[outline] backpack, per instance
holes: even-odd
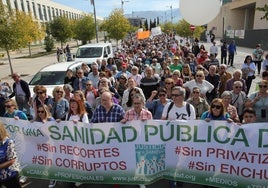
[[[186,109],[188,116],[189,118],[191,114],[190,108],[190,105],[187,101],[186,104]],[[166,119],[168,119],[168,115],[174,104],[174,102],[171,102],[168,108],[167,113]]]

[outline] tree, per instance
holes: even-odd
[[[21,43],[23,43],[24,41],[28,41],[29,53],[30,57],[32,55],[31,52],[30,44],[35,41],[42,40],[45,36],[45,34],[44,27],[43,27],[33,20],[31,14],[27,14],[21,11],[16,11],[16,19],[18,24],[17,25],[17,29],[19,29],[21,33],[22,32],[23,32],[21,40]]]
[[[161,25],[161,30],[166,33],[171,33],[169,32],[173,31],[174,26],[175,28],[174,24],[171,23],[171,22],[167,22]]]
[[[106,31],[107,31],[108,35],[108,37],[116,40],[118,46],[118,40],[120,40],[126,37],[131,28],[131,26],[127,18],[125,17],[124,16],[122,9],[114,9],[108,18],[108,19],[103,22],[101,28]]]
[[[16,50],[20,48],[25,47],[35,39],[36,39],[42,36],[40,35],[41,31],[36,33],[31,31],[35,30],[39,30],[39,28],[33,20],[31,16],[19,11],[14,11],[10,9],[2,3],[0,3],[0,47],[6,50],[9,62],[11,74],[13,74],[13,69],[11,61],[10,52],[10,50]]]
[[[202,32],[204,32],[205,28],[201,26],[195,26],[195,30],[193,32],[190,28],[190,24],[183,19],[181,20],[180,20],[178,24],[175,26],[175,30],[176,34],[177,34],[182,37],[187,37],[200,38]]]
[[[86,44],[88,40],[89,41],[92,40],[95,36],[95,26],[93,17],[90,15],[85,15],[80,19],[75,21],[73,29],[74,35],[74,39],[81,40],[82,42],[82,44]]]
[[[56,40],[57,41],[61,42],[61,48],[63,48],[63,43],[67,42],[68,39],[72,37],[72,33],[71,24],[69,19],[65,17],[58,17],[53,19],[47,26],[50,28],[46,30],[52,33],[50,33]]]
[[[265,19],[268,20],[268,5],[266,4],[265,3],[264,7],[257,7],[256,10],[264,12],[264,16],[261,17],[261,19]]]

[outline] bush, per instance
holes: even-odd
[[[45,44],[45,49],[47,52],[51,52],[53,50],[54,46],[54,41],[52,37],[50,36],[46,36],[44,40]]]

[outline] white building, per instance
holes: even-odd
[[[52,21],[54,17],[65,16],[70,19],[77,19],[83,16],[84,12],[64,5],[51,1],[52,0],[0,0],[0,2],[2,1],[3,4],[6,5],[12,9],[15,9],[23,11],[27,13],[31,13],[33,17],[34,18],[40,22],[47,22]]]

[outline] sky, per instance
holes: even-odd
[[[179,0],[95,0],[95,5],[96,13],[97,17],[101,17],[105,18],[109,16],[112,10],[116,8],[121,8],[121,2],[124,1],[123,5],[124,13],[126,14],[130,14],[134,13],[135,15],[135,11],[144,11],[165,10],[170,10],[172,5],[172,9],[175,8],[179,8]],[[93,7],[90,3],[90,0],[52,0],[52,1],[69,6],[76,9],[81,10],[87,13],[91,12],[92,14],[93,12]]]

